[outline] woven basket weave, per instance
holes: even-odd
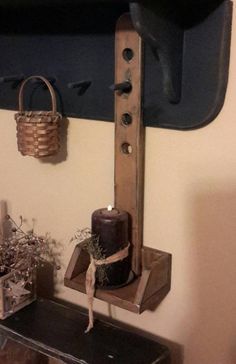
[[[17,141],[18,149],[22,155],[32,156],[38,158],[49,156],[57,153],[59,149],[59,123],[62,117],[56,110],[56,99],[54,90],[49,81],[45,78],[41,76],[30,76],[22,82],[19,92],[19,112],[15,114],[15,118],[17,125]],[[26,83],[30,80],[35,78],[40,79],[47,85],[51,96],[52,104],[52,111],[24,111],[23,104],[23,90]]]

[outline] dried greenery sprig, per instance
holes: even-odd
[[[1,276],[13,270],[17,273],[27,282],[33,270],[39,266],[42,266],[45,262],[49,262],[55,265],[56,269],[60,269],[60,267],[53,256],[51,246],[51,240],[49,235],[44,236],[39,236],[35,234],[33,229],[27,232],[22,229],[23,220],[22,216],[18,225],[9,215],[6,215],[5,228],[6,232],[0,236],[0,270]]]
[[[99,236],[92,234],[91,229],[87,228],[83,228],[85,229],[77,229],[75,235],[71,238],[70,242],[73,242],[81,245],[83,249],[87,251],[89,255],[91,255],[94,259],[101,260],[106,258],[105,253],[101,246],[99,242]],[[96,274],[97,280],[100,285],[104,285],[108,280],[107,274],[104,266],[100,265],[102,266],[97,266]]]

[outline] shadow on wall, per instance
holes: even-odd
[[[40,159],[38,160],[42,163],[54,164],[53,165],[61,163],[67,160],[68,153],[67,146],[68,130],[69,120],[66,118],[62,118],[60,125],[60,130],[59,134],[60,140],[60,148],[57,154],[52,156],[46,157]]]
[[[37,272],[37,296],[49,299],[53,299],[55,294],[56,294],[55,283],[55,269],[52,264],[48,263],[46,263],[42,266],[38,267]]]
[[[235,341],[236,333],[236,286],[235,282],[236,276],[236,189],[225,189],[220,190],[213,185],[212,190],[204,191],[195,196],[193,202],[193,213],[190,217],[191,231],[192,240],[189,247],[190,251],[189,258],[191,259],[190,278],[192,286],[192,293],[193,321],[191,324],[191,330],[186,341],[186,352],[191,346],[192,355],[196,359],[191,364],[228,363],[236,363]]]

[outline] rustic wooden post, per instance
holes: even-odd
[[[132,229],[130,238],[132,246],[132,269],[136,275],[141,275],[141,250],[143,242],[143,205],[144,173],[144,129],[142,121],[142,45],[141,39],[134,29],[129,14],[125,14],[119,19],[116,30],[115,67],[115,89],[117,90],[115,94],[115,206],[126,211],[130,214]]]

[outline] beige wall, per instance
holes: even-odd
[[[155,335],[171,345],[175,364],[231,364],[236,363],[235,339],[236,335],[236,130],[236,45],[235,41],[236,21],[234,21],[229,83],[225,104],[220,114],[214,122],[205,128],[196,131],[184,132],[147,128],[146,150],[144,238],[145,245],[170,252],[173,256],[172,287],[171,291],[155,312],[146,312],[139,316],[114,307],[109,308],[107,304],[96,300],[95,310]],[[76,228],[89,226],[92,211],[113,202],[113,140],[114,124],[110,123],[69,119],[67,134],[67,156],[63,150],[61,163],[41,162],[32,158],[23,157],[16,151],[15,123],[13,119],[13,112],[0,111],[0,197],[8,201],[10,213],[16,218],[21,214],[28,219],[35,218],[38,231],[44,233],[49,231],[53,237],[63,244],[63,267],[57,288],[59,297],[84,306],[86,302],[84,295],[65,288],[60,280],[74,247],[68,243]]]

